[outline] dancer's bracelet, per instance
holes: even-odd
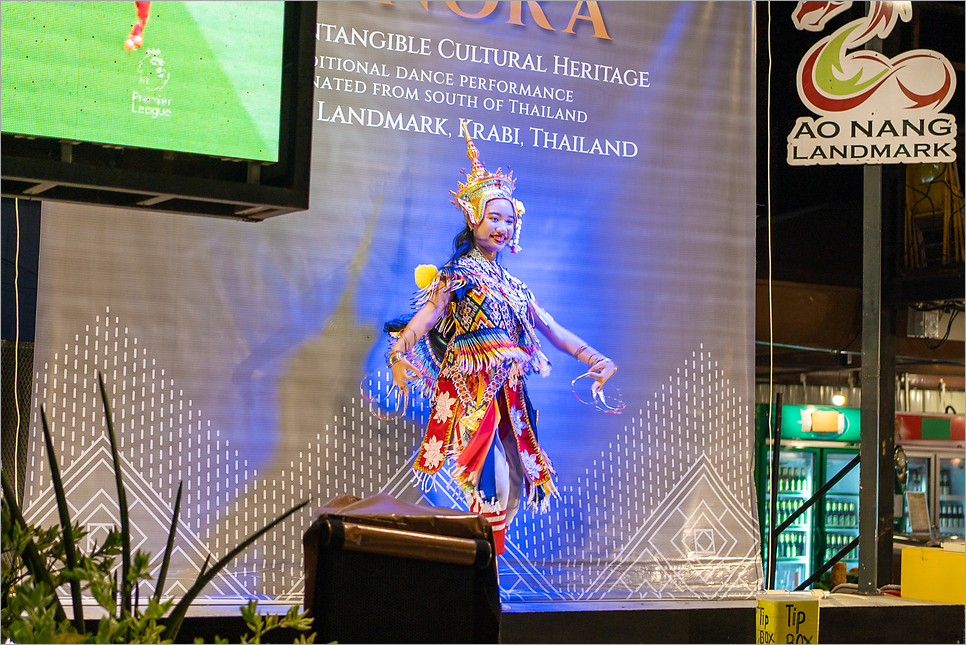
[[[402,352],[397,350],[390,353],[387,364],[390,370],[394,365],[398,362],[403,359]]]

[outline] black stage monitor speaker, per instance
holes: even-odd
[[[335,498],[322,508],[319,516],[303,537],[306,570],[305,607],[313,615],[317,642],[362,643],[445,643],[498,642],[501,613],[492,532],[486,520],[474,514],[401,502],[384,493],[365,500],[347,496]]]

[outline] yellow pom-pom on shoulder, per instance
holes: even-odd
[[[438,273],[437,267],[428,263],[427,265],[420,265],[415,268],[414,275],[416,284],[420,289],[424,289],[432,283]]]

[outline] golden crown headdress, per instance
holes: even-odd
[[[466,182],[458,182],[459,191],[449,191],[455,198],[452,202],[464,213],[466,224],[471,227],[478,226],[483,218],[486,203],[494,199],[508,199],[513,205],[515,213],[514,224],[514,231],[509,247],[512,253],[520,252],[519,239],[522,223],[522,217],[525,212],[524,204],[511,196],[516,184],[511,172],[502,174],[502,168],[498,168],[495,173],[488,173],[479,157],[479,152],[469,136],[465,123],[461,127],[467,143],[467,156],[472,163],[471,172],[466,177]]]

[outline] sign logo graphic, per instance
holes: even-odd
[[[866,16],[843,25],[814,44],[806,53],[798,67],[797,82],[800,99],[818,118],[800,117],[788,137],[787,160],[790,165],[953,162],[955,158],[954,142],[956,127],[954,116],[940,112],[953,96],[956,88],[955,72],[947,58],[938,52],[920,49],[904,52],[892,58],[862,47],[875,37],[886,38],[900,21],[909,22],[913,16],[910,2],[871,2]],[[799,1],[792,15],[793,24],[800,30],[822,32],[830,20],[851,7],[852,1]]]

